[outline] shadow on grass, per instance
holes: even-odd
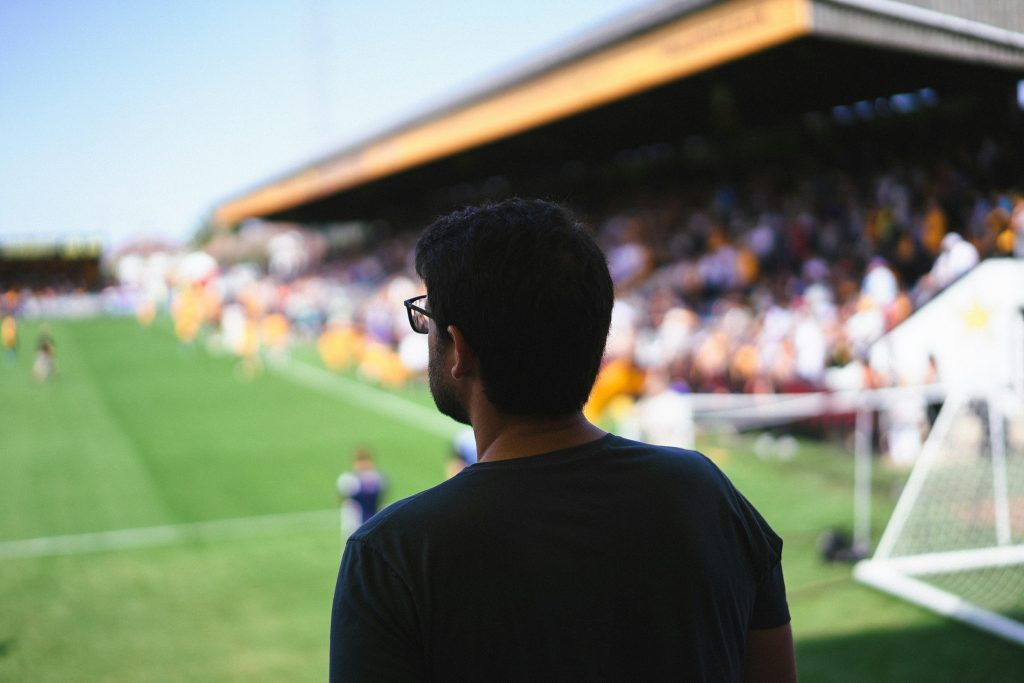
[[[16,638],[10,637],[11,638],[0,639],[0,658],[10,655],[13,650],[16,643]]]
[[[797,642],[797,655],[801,681],[855,682],[868,681],[875,683],[917,681],[962,683],[974,681],[990,683],[1024,681],[1024,647],[952,621],[945,621],[937,625],[897,630],[874,630],[831,637],[802,639]]]

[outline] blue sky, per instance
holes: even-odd
[[[592,27],[646,3],[642,0],[443,0],[434,3],[389,0],[0,0],[0,240],[50,239],[73,235],[98,235],[111,247],[139,235],[186,239],[219,200],[404,119]]]

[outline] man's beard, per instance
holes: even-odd
[[[437,409],[442,413],[463,424],[470,425],[469,415],[465,407],[459,400],[452,386],[452,378],[445,370],[439,341],[431,347],[428,368],[428,373],[430,390]]]

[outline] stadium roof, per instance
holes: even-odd
[[[863,52],[882,48],[890,55],[903,54],[980,65],[1001,70],[1024,71],[1024,4],[1016,0],[991,0],[984,3],[943,0],[671,0],[654,3],[584,36],[436,109],[234,197],[214,208],[213,222],[225,228],[251,218],[302,218],[302,208],[386,178],[632,97],[703,72],[807,38],[818,39],[840,50],[853,46]],[[869,68],[866,64],[849,64],[849,56],[836,53],[835,61],[823,60],[819,68],[843,68],[842,79],[852,78],[846,66]],[[788,64],[786,68],[798,69],[815,68]]]

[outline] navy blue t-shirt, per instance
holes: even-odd
[[[639,444],[610,434],[589,444],[531,457],[474,464],[443,484],[389,506],[360,528],[348,541],[338,578],[332,614],[330,662],[332,681],[454,681],[737,680],[741,677],[747,632],[789,623],[781,565],[782,541],[713,463],[697,452]]]

